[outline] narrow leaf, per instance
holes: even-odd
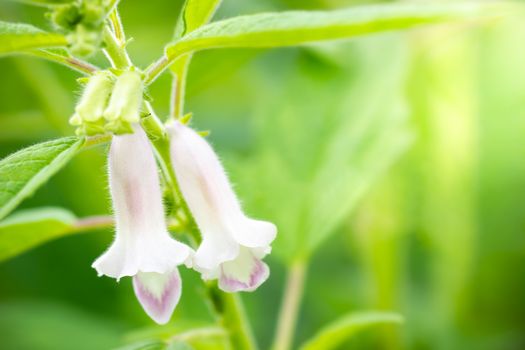
[[[15,23],[0,21],[0,55],[32,49],[43,48],[66,46],[67,42],[66,37],[60,34],[46,32],[29,24]]]
[[[289,263],[312,253],[331,235],[345,231],[339,230],[366,193],[411,144],[412,136],[402,93],[405,82],[404,77],[406,58],[403,44],[390,38],[377,38],[377,43],[371,46],[372,42],[342,46],[342,50],[337,56],[344,60],[352,56],[358,59],[338,67],[331,65],[331,73],[319,74],[319,62],[304,63],[304,59],[282,62],[270,89],[258,89],[259,101],[265,101],[255,108],[254,134],[257,141],[249,158],[239,158],[228,165],[246,209],[276,224],[280,232],[273,246],[272,253]],[[389,53],[389,64],[384,64],[384,51]],[[252,83],[264,85],[264,81],[259,80]]]
[[[21,211],[0,222],[0,262],[23,252],[36,246],[69,233],[73,232],[74,225],[76,218],[72,213],[66,210],[58,208],[41,208]]]
[[[409,28],[417,25],[463,19],[473,18],[484,13],[492,13],[496,5],[489,6],[477,3],[465,3],[461,4],[423,4],[419,5],[409,4],[399,4],[364,6],[333,11],[295,11],[276,13],[267,13],[237,17],[215,22],[199,28],[166,47],[166,53],[169,60],[186,53],[199,50],[213,48],[240,47],[272,47],[296,45],[308,42],[346,38],[386,31]]]
[[[320,330],[314,337],[301,346],[300,350],[328,350],[333,349],[355,334],[372,326],[383,324],[398,324],[403,322],[403,318],[399,314],[387,312],[360,312],[356,313],[350,314],[339,319]]]
[[[10,212],[24,199],[29,196],[67,163],[76,153],[82,145],[84,141],[75,137],[67,137],[34,145],[17,152],[0,161],[0,219],[4,218]]]

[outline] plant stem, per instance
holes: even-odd
[[[131,61],[129,57],[125,48],[125,43],[119,42],[110,28],[106,26],[104,29],[104,41],[106,45],[104,51],[108,59],[111,63],[113,67],[121,69],[125,69],[131,66]]]
[[[171,62],[169,62],[166,56],[162,56],[160,59],[154,62],[146,68],[145,73],[146,77],[144,80],[145,85],[148,85],[152,83],[167,67]]]
[[[290,266],[286,280],[286,284],[276,329],[276,334],[272,348],[274,350],[287,350],[291,349],[298,315],[299,313],[307,269],[306,261],[302,260],[297,260]]]
[[[112,26],[113,31],[117,40],[121,45],[125,45],[126,41],[124,29],[118,12],[115,8],[110,14],[109,19]]]
[[[186,85],[187,76],[189,65],[192,57],[191,55],[183,56],[178,60],[171,66],[171,70],[173,74],[172,99],[171,108],[170,114],[172,118],[177,119],[181,118],[184,114],[184,101]]]
[[[82,149],[87,149],[103,144],[109,143],[112,139],[112,135],[110,134],[102,134],[96,136],[88,137],[86,138],[84,143],[82,147],[84,148]]]
[[[186,230],[195,241],[197,243],[201,242],[200,234],[192,214],[183,197],[177,181],[176,176],[171,163],[169,144],[167,136],[154,140],[150,140],[155,149],[160,166],[168,187],[174,196],[175,204],[180,208],[181,208],[187,221]]]
[[[93,216],[81,218],[74,223],[74,227],[73,231],[76,232],[86,231],[94,229],[105,228],[112,227],[114,224],[114,220],[112,216],[101,215],[99,216]]]
[[[251,329],[249,321],[246,315],[242,301],[237,293],[228,293],[220,292],[221,301],[222,301],[224,309],[223,314],[223,327],[229,330],[231,342],[234,350],[257,350],[257,345]]]
[[[118,5],[120,1],[121,0],[110,0],[107,8],[108,8],[111,13]]]
[[[99,68],[89,63],[74,57],[71,57],[58,54],[45,50],[34,50],[26,52],[30,55],[42,58],[61,64],[86,75],[90,75],[99,70]]]

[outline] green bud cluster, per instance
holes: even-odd
[[[70,3],[54,7],[53,12],[50,13],[50,18],[53,24],[67,33],[67,36],[70,43],[70,50],[72,54],[84,57],[89,56],[102,46],[102,32],[105,18],[108,10],[107,0],[77,0]]]
[[[140,121],[140,110],[143,99],[143,86],[141,74],[134,70],[121,72],[117,77],[108,71],[100,71],[90,77],[85,87],[82,95],[75,109],[75,113],[70,119],[70,124],[77,127],[76,131],[77,135],[93,135],[111,132],[115,134],[124,134],[133,132],[132,125]]]

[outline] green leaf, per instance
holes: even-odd
[[[267,13],[237,17],[215,22],[199,28],[183,37],[179,40],[167,46],[166,53],[168,59],[172,60],[183,54],[198,50],[214,48],[239,47],[267,47],[290,46],[310,42],[354,37],[379,32],[409,28],[421,24],[436,23],[453,20],[473,18],[484,13],[491,13],[496,5],[489,6],[476,3],[465,3],[461,4],[423,4],[419,5],[407,4],[399,4],[364,6],[332,11],[295,11],[276,13]]]
[[[29,110],[16,113],[11,112],[7,114],[0,113],[0,139],[4,142],[10,142],[25,143],[34,142],[34,140],[50,138],[56,136],[56,132],[40,111],[34,110]]]
[[[29,24],[15,23],[0,21],[0,55],[32,49],[66,46],[67,42],[66,37],[60,34],[46,32]]]
[[[164,342],[159,340],[145,340],[147,341],[142,341],[138,342],[114,349],[115,350],[166,350],[168,345]]]
[[[393,34],[387,37],[377,37],[366,42],[356,42],[349,45],[338,45],[345,64],[338,67],[312,58],[312,50],[294,61],[282,61],[279,66],[266,73],[271,79],[271,85],[265,89],[266,79],[253,81],[262,105],[254,106],[256,143],[250,156],[227,165],[234,166],[232,177],[248,212],[275,223],[279,230],[272,252],[288,263],[311,254],[331,235],[337,233],[361,199],[372,186],[406,150],[412,139],[403,97],[405,64],[404,48]],[[389,64],[384,64],[384,52],[389,52]]]
[[[223,0],[186,0],[177,24],[174,37],[177,39],[191,32],[209,21],[220,5]]]
[[[398,313],[382,312],[375,312],[365,312],[353,313],[343,317],[328,325],[322,329],[308,341],[302,345],[301,350],[328,350],[333,349],[340,345],[346,340],[355,334],[372,326],[383,324],[399,324],[403,322],[403,318]]]
[[[0,222],[0,262],[23,252],[36,246],[75,231],[74,224],[76,220],[75,216],[70,212],[66,210],[58,208],[40,208],[20,211]]]
[[[164,345],[167,349],[178,349],[177,346],[182,349],[188,348],[198,350],[229,350],[229,334],[224,328],[211,324],[203,323],[201,321],[181,320],[166,326],[134,330],[125,337],[130,341],[130,345],[125,346],[114,350],[131,350],[140,345],[145,346]]]
[[[64,4],[71,3],[75,0],[10,0],[12,1],[30,4],[37,5],[50,6],[55,5],[59,5]]]
[[[194,350],[194,348],[186,342],[178,340],[174,340],[166,349],[167,350]]]
[[[122,343],[122,332],[126,329],[121,322],[116,321],[111,318],[86,309],[61,300],[53,302],[45,298],[4,298],[0,304],[0,327],[2,336],[1,349],[74,350],[112,349]],[[38,283],[38,278],[33,282]],[[68,278],[65,274],[64,280]]]
[[[29,196],[67,163],[77,152],[85,141],[76,137],[66,137],[34,145],[17,152],[0,161],[0,219],[4,218],[10,212],[24,199]]]

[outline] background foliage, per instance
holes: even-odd
[[[522,349],[525,345],[525,277],[520,272],[525,262],[525,161],[525,78],[525,25],[519,15],[482,25],[458,24],[377,35],[345,42],[273,50],[237,49],[198,52],[190,68],[186,110],[193,111],[196,128],[213,130],[210,138],[222,156],[249,213],[275,221],[281,230],[269,260],[273,276],[256,293],[243,295],[262,350],[269,347],[283,287],[285,266],[311,257],[296,343],[302,343],[327,323],[352,311],[375,309],[400,312],[406,319],[404,325],[386,325],[358,334],[339,348],[422,349]],[[109,349],[147,338],[152,334],[180,330],[210,322],[196,273],[183,270],[184,294],[172,322],[164,328],[153,327],[134,298],[129,279],[117,284],[111,279],[98,277],[90,265],[113,238],[110,229],[58,239],[0,264],[0,349]],[[7,57],[0,60],[0,154],[1,158],[27,145],[74,132],[66,123],[74,107],[77,73],[52,64],[25,57]],[[109,213],[103,147],[84,151],[32,197],[22,203],[22,208],[53,206],[68,208],[78,217]],[[155,0],[141,8],[136,1],[124,1],[120,8],[129,35],[136,40],[128,47],[137,64],[144,66],[160,55],[163,46],[171,37],[181,1]],[[215,18],[273,10],[338,8],[364,2],[344,0],[226,0]],[[46,29],[42,9],[6,1],[0,3],[0,20],[32,23]],[[75,216],[52,209],[39,213],[47,221],[38,228],[51,237],[68,226]],[[156,110],[168,114],[170,77],[164,75],[151,88]],[[5,240],[16,220],[15,216],[0,226],[0,241]],[[0,249],[0,259],[14,254]]]

